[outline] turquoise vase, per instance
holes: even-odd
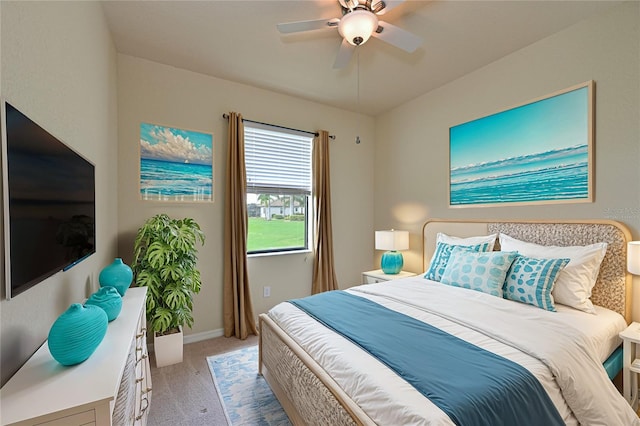
[[[133,273],[131,268],[123,262],[121,258],[115,258],[114,262],[109,265],[102,270],[99,275],[99,282],[102,287],[113,286],[123,298],[132,281],[133,277]]]
[[[398,274],[402,270],[403,264],[403,257],[401,253],[395,250],[385,252],[382,256],[381,263],[381,267],[382,271],[386,274]]]
[[[102,341],[107,331],[108,321],[106,312],[97,306],[90,305],[84,306],[78,303],[74,303],[61,315],[56,320],[49,331],[48,340],[49,350],[54,359],[63,365],[68,366],[78,364],[88,359]]]
[[[98,291],[91,295],[85,303],[85,306],[90,305],[94,305],[103,309],[107,315],[108,321],[110,322],[117,318],[122,308],[122,297],[115,287],[110,286],[100,287]]]

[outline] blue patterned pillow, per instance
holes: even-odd
[[[554,259],[534,258],[518,255],[507,275],[504,288],[504,297],[508,299],[532,305],[546,310],[555,312],[556,310],[553,297],[551,293],[555,284],[557,278],[560,271],[569,263],[570,259]]]
[[[452,250],[449,262],[442,276],[440,281],[445,284],[479,291],[499,297],[503,297],[503,288],[506,275],[514,260],[518,256],[516,252],[489,252],[479,253],[466,251],[456,248]]]
[[[484,243],[470,246],[454,245],[442,242],[438,242],[428,270],[425,274],[424,278],[436,281],[440,281],[449,260],[451,253],[454,248],[459,247],[467,251],[476,252],[486,252],[489,248],[489,243]]]

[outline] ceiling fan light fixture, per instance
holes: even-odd
[[[358,9],[344,15],[340,21],[338,27],[339,33],[352,45],[357,46],[363,44],[369,39],[372,34],[378,27],[378,19],[375,14],[367,10]]]

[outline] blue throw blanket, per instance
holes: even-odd
[[[326,326],[347,338],[377,358],[413,386],[443,411],[458,425],[511,426],[564,425],[563,421],[543,387],[530,372],[518,364],[447,333],[437,328],[403,314],[386,308],[370,300],[342,291],[333,291],[289,301]]]

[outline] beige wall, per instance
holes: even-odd
[[[97,272],[112,260],[116,252],[117,189],[113,177],[117,173],[116,54],[99,3],[93,2],[19,2],[1,1],[1,96],[51,133],[94,163],[96,172],[96,231],[97,253],[66,272],[56,274],[33,288],[9,301],[1,299],[1,370],[3,384],[17,369],[45,340],[52,323],[72,303],[82,301],[97,288]],[[4,290],[4,275],[1,284]]]
[[[118,106],[119,126],[118,197],[119,254],[129,263],[132,259],[132,246],[136,231],[148,217],[163,211],[174,217],[193,217],[202,227],[206,235],[206,243],[199,253],[199,265],[203,282],[202,290],[195,300],[193,329],[184,331],[194,339],[217,333],[222,327],[224,207],[227,145],[227,122],[221,114],[231,111],[241,112],[245,118],[310,131],[325,129],[337,137],[331,144],[331,168],[335,259],[339,284],[343,288],[360,283],[360,271],[372,269],[373,233],[373,119],[300,99],[124,55],[118,55]],[[139,128],[141,122],[214,133],[214,202],[205,204],[142,202],[139,196]],[[310,294],[313,259],[311,253],[255,257],[249,258],[249,270],[255,314],[264,312],[280,301]],[[271,286],[271,297],[263,299],[263,286]],[[363,143],[356,145],[354,141],[360,125]]]
[[[411,230],[411,251],[405,253],[406,269],[418,272],[422,269],[420,247],[421,224],[428,218],[605,218],[620,220],[631,228],[634,239],[640,238],[640,2],[629,2],[529,46],[376,118],[375,185],[375,228],[392,227]],[[448,130],[452,126],[485,116],[587,80],[596,81],[595,184],[595,201],[591,203],[477,208],[448,208]],[[640,291],[636,291],[634,319],[640,321]]]

